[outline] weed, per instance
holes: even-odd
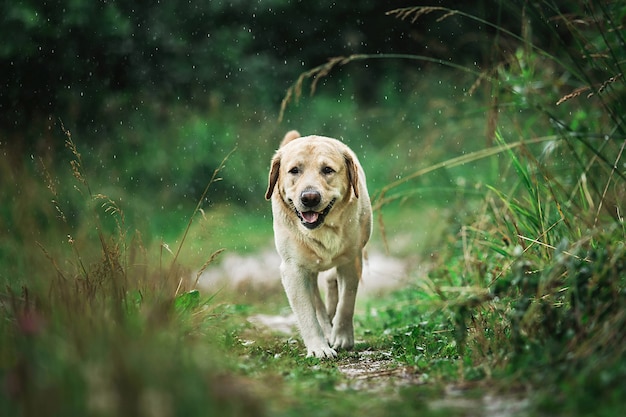
[[[69,131],[62,127],[68,148],[72,154],[71,169],[79,193],[85,197],[85,210],[91,214],[96,233],[94,237],[100,250],[93,253],[91,245],[73,232],[51,174],[44,168],[45,179],[53,198],[53,204],[67,235],[68,258],[61,260],[43,245],[38,245],[52,267],[47,275],[43,273],[28,277],[19,293],[8,286],[0,304],[6,315],[0,328],[0,365],[3,388],[0,394],[3,415],[73,415],[166,414],[204,415],[209,410],[219,410],[227,415],[263,415],[263,408],[241,381],[234,377],[223,375],[217,362],[210,358],[221,348],[215,337],[198,333],[196,320],[210,322],[222,316],[209,299],[202,301],[197,291],[178,293],[182,289],[179,277],[187,274],[177,263],[174,255],[166,274],[150,268],[140,233],[129,236],[124,213],[120,205],[109,197],[92,191],[81,154]],[[114,233],[109,237],[100,214],[114,218]],[[172,380],[186,381],[185,385],[167,388]],[[218,168],[209,184],[215,181]],[[218,250],[208,261],[214,260]]]
[[[158,210],[136,197],[137,215],[129,214],[129,207],[87,178],[93,159],[81,154],[68,131],[64,129],[74,187],[55,179],[53,164],[42,157],[43,186],[22,175],[18,197],[0,208],[3,218],[20,225],[14,248],[3,239],[0,245],[11,250],[0,306],[5,318],[0,323],[0,413],[4,415],[207,415],[403,415],[466,415],[472,411],[432,409],[432,398],[445,396],[445,386],[513,390],[530,396],[541,414],[610,414],[623,408],[625,367],[625,251],[623,150],[625,146],[622,3],[584,3],[571,14],[560,11],[551,1],[521,4],[520,34],[463,12],[436,7],[396,10],[391,14],[408,20],[419,19],[426,13],[440,13],[440,19],[468,18],[497,30],[511,48],[483,71],[444,60],[408,55],[355,55],[339,58],[304,73],[287,93],[281,109],[282,117],[310,78],[317,100],[289,113],[289,121],[311,131],[341,135],[362,152],[383,232],[384,241],[394,228],[412,239],[402,250],[409,256],[432,254],[428,275],[390,296],[367,299],[365,312],[355,317],[356,333],[362,339],[355,352],[341,353],[338,363],[303,358],[297,339],[261,333],[245,320],[257,310],[278,309],[267,293],[237,294],[231,303],[193,291],[200,275],[221,251],[212,251],[207,260],[204,247],[269,246],[269,218],[250,197],[260,185],[246,179],[264,178],[266,166],[259,154],[271,153],[281,128],[262,122],[256,110],[240,131],[240,114],[211,121],[177,107],[177,126],[161,133],[146,121],[146,132],[176,139],[134,143],[119,160],[126,179],[107,173],[102,180],[117,178],[128,196],[143,187],[169,197],[158,201],[176,201],[192,190],[175,185],[178,174],[186,184],[208,165],[217,165],[210,187],[226,161],[196,161],[247,137],[259,138],[249,156],[228,162],[235,166],[232,199],[203,210],[208,185],[190,218],[178,215],[189,207]],[[401,79],[402,85],[417,92],[405,99],[390,91],[371,109],[319,93],[320,81],[339,66],[379,58],[423,61],[461,71],[468,86],[455,96],[444,84],[461,82],[457,74]],[[374,395],[346,383],[339,366],[356,361],[369,349],[427,384],[398,390],[386,385]],[[180,278],[190,275],[184,247],[202,253],[194,283]],[[557,52],[532,34],[540,23],[561,47]],[[40,263],[24,248],[28,240],[38,240]],[[128,232],[139,217],[147,224],[148,233]],[[156,245],[156,258],[148,241],[165,233],[170,233]],[[446,228],[433,228],[434,217],[448,221]],[[46,187],[53,204],[39,204]],[[165,241],[182,231],[180,240],[170,247]],[[3,165],[2,178],[19,176]],[[425,205],[437,213],[424,220]],[[389,80],[379,88],[390,90],[396,80]],[[238,198],[243,208],[232,209]]]
[[[560,383],[577,375],[603,373],[607,381],[614,381],[623,377],[619,358],[623,357],[622,336],[615,332],[622,324],[625,301],[622,296],[624,286],[623,259],[624,235],[619,216],[624,180],[618,168],[625,142],[622,117],[617,115],[620,101],[610,103],[601,97],[595,111],[604,111],[606,119],[614,122],[613,133],[606,134],[603,127],[590,120],[586,131],[574,130],[558,119],[543,100],[526,87],[536,80],[541,61],[528,50],[520,50],[514,59],[519,65],[499,68],[499,79],[507,91],[517,92],[522,101],[514,100],[514,108],[526,108],[530,103],[556,123],[556,134],[538,157],[528,140],[519,141],[520,146],[513,148],[506,143],[501,132],[495,131],[496,140],[507,156],[512,175],[500,184],[491,187],[482,212],[471,226],[463,228],[463,285],[488,288],[490,296],[474,299],[444,291],[445,297],[454,301],[448,305],[456,324],[459,353],[490,373],[507,367],[518,378],[522,376],[545,386],[546,378],[550,381],[553,393],[565,388]],[[597,88],[588,77],[589,62],[573,54],[569,57],[576,67],[566,66],[576,77],[589,83],[588,90],[599,92],[610,86],[618,90],[623,87],[614,84],[622,76],[611,76]],[[595,23],[612,21],[619,8],[590,14]],[[598,391],[609,386],[592,377],[589,384],[580,379],[578,389]],[[599,30],[607,50],[616,51],[607,27]],[[571,34],[586,46],[590,45],[589,33],[576,31]],[[537,3],[528,6],[532,14],[546,16]],[[563,64],[564,58],[541,54],[557,64]],[[575,97],[565,96],[552,103],[564,104]],[[615,72],[620,65],[614,59],[610,65]],[[602,214],[608,203],[613,209]],[[612,185],[615,181],[622,184],[615,189]],[[596,140],[604,134],[605,141]],[[606,194],[612,188],[613,195]]]
[[[467,18],[494,29],[516,47],[491,68],[478,75],[469,92],[476,92],[478,83],[490,83],[487,137],[496,141],[495,147],[483,149],[419,169],[383,187],[374,202],[377,209],[393,202],[411,199],[420,192],[414,181],[439,170],[488,158],[495,160],[501,177],[488,185],[482,208],[467,217],[468,225],[457,219],[459,243],[452,245],[441,259],[449,259],[434,268],[426,285],[404,293],[415,305],[403,303],[383,314],[382,322],[415,323],[390,327],[393,351],[403,361],[448,377],[458,371],[461,379],[480,379],[496,375],[544,386],[549,381],[551,398],[538,401],[546,407],[562,398],[558,392],[594,392],[565,401],[569,411],[599,396],[608,401],[603,407],[609,412],[620,405],[619,397],[624,394],[617,381],[624,377],[624,344],[623,335],[625,298],[623,202],[626,176],[623,167],[623,151],[626,144],[623,71],[624,41],[622,28],[624,4],[592,4],[584,1],[576,4],[571,13],[565,13],[553,2],[523,3],[519,11],[522,18],[520,35],[477,16],[443,7],[412,7],[393,10],[388,14],[415,22],[427,14],[440,13],[439,22],[452,16]],[[311,88],[334,67],[373,56],[354,56],[334,59],[303,74],[283,99],[283,109],[293,96],[298,97],[305,79],[316,76]],[[540,25],[564,47],[557,53],[537,44],[532,32]],[[504,138],[515,136],[521,139],[510,141]],[[380,54],[377,58],[394,58]]]

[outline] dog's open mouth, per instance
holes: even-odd
[[[301,222],[306,228],[310,229],[314,229],[318,227],[323,223],[325,218],[332,208],[336,200],[334,198],[324,210],[320,212],[312,211],[300,212],[294,205],[294,210]]]

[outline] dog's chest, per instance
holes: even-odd
[[[356,255],[354,249],[356,246],[353,242],[345,240],[347,239],[327,226],[326,230],[321,230],[313,236],[311,236],[307,246],[312,250],[309,254],[310,261],[316,270],[323,271],[339,265],[352,261]]]

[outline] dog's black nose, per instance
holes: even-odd
[[[320,203],[321,197],[320,193],[316,191],[307,190],[302,192],[300,198],[303,205],[310,208],[316,206]]]

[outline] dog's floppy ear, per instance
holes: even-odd
[[[356,198],[359,198],[359,191],[358,182],[359,182],[357,165],[356,165],[352,156],[348,153],[344,153],[344,158],[346,163],[349,182],[354,192]]]
[[[268,187],[266,191],[265,196],[266,200],[270,199],[272,195],[279,176],[280,162],[280,155],[278,151],[271,160],[271,166],[269,174]]]

